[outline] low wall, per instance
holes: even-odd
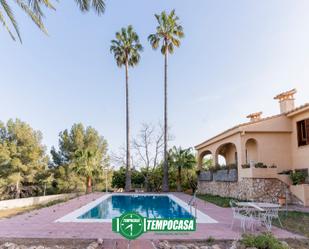
[[[26,198],[14,199],[0,201],[0,210],[4,210],[7,209],[24,207],[42,204],[48,203],[48,202],[56,200],[63,200],[67,198],[72,198],[78,195],[77,193],[72,193],[68,194],[65,194],[51,195],[35,197]]]
[[[286,184],[277,179],[270,179],[248,178],[243,178],[237,182],[227,182],[205,181],[198,181],[198,187],[199,193],[204,194],[218,195],[224,197],[230,197],[235,198],[241,200],[251,200],[263,202],[267,202],[278,203],[278,196],[285,196],[286,190],[288,191],[287,199],[289,203],[302,204],[295,196],[291,194]]]

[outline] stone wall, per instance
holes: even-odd
[[[286,184],[277,179],[270,179],[244,178],[237,182],[227,182],[205,181],[198,181],[198,187],[199,193],[206,194],[218,195],[224,197],[232,197],[241,200],[251,200],[263,202],[269,202],[278,203],[278,196],[285,196],[286,189],[288,190],[288,194],[287,199],[289,203],[302,204],[295,196],[293,196],[290,192]]]

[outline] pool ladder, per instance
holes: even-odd
[[[197,208],[196,195],[196,191],[195,191],[192,197],[187,204],[189,205],[190,209],[191,216],[192,214],[193,216],[192,211],[192,207],[194,210],[194,217],[197,218]]]

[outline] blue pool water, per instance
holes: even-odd
[[[119,216],[125,212],[130,211],[134,211],[140,214],[145,217],[152,218],[192,218],[192,215],[177,203],[167,196],[141,195],[112,195],[93,208],[88,211],[84,214],[78,217],[78,219],[111,219]]]

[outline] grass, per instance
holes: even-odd
[[[221,207],[230,207],[230,201],[235,199],[227,197],[215,196],[216,195],[205,194],[201,194],[196,196],[201,199],[214,204]]]
[[[67,197],[66,199],[60,200],[54,200],[44,204],[35,205],[26,207],[15,208],[4,210],[0,210],[0,219],[4,218],[8,218],[21,214],[35,210],[51,206],[57,204],[65,202],[69,200]]]
[[[283,211],[279,213],[279,214],[281,222],[282,222],[283,228],[289,231],[305,236],[309,239],[309,213],[307,213],[296,211],[288,211],[286,216],[286,212]],[[278,220],[274,220],[273,223],[278,227],[280,227]]]
[[[249,234],[244,234],[241,240],[241,244],[242,244],[248,248],[267,249],[289,249],[289,247],[283,244],[276,238],[270,233],[266,233],[257,235]]]

